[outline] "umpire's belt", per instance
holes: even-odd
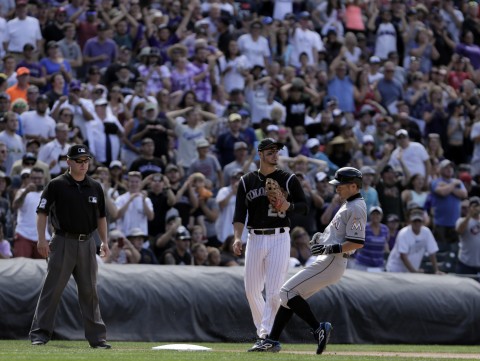
[[[74,239],[80,241],[85,241],[91,238],[91,237],[93,233],[85,234],[81,234],[65,232],[61,230],[55,230],[54,234],[67,238]]]
[[[250,232],[257,235],[272,235],[286,232],[284,228],[274,228],[272,229],[251,229]]]

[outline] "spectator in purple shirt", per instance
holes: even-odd
[[[83,52],[84,58],[84,63],[89,67],[96,64],[100,69],[105,68],[115,61],[117,54],[117,47],[114,41],[110,37],[110,29],[107,24],[98,24],[98,35],[88,40],[85,45]]]
[[[195,93],[199,102],[210,104],[212,100],[212,87],[211,80],[214,76],[213,72],[216,64],[215,57],[211,55],[209,57],[209,49],[206,47],[207,43],[200,42],[195,48],[194,60],[189,65],[189,66],[194,75],[193,79],[195,83],[194,88]]]
[[[165,60],[168,59],[167,51],[169,47],[181,41],[185,36],[187,24],[189,23],[193,10],[192,5],[189,5],[188,9],[185,14],[182,21],[173,33],[173,28],[166,24],[161,24],[157,26],[150,17],[145,17],[146,26],[147,30],[146,35],[149,46],[160,49],[161,58]],[[195,4],[193,1],[189,4]]]
[[[474,37],[472,31],[467,31],[463,37],[463,43],[457,44],[456,48],[456,52],[464,56],[469,59],[474,69],[476,70],[480,68],[480,47],[474,43]]]
[[[194,82],[193,78],[194,74],[189,65],[188,67],[188,60],[184,57],[180,57],[176,62],[173,69],[171,73],[171,82],[172,86],[171,89],[172,93],[179,91],[183,94],[185,92],[194,88]]]

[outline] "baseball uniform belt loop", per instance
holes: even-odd
[[[61,230],[56,230],[54,233],[57,235],[67,238],[74,239],[81,242],[85,241],[91,238],[92,234],[93,233],[85,234],[81,234],[65,232]]]
[[[273,235],[279,233],[283,233],[285,232],[285,228],[281,227],[283,228],[263,229],[253,229],[252,228],[251,233],[258,235]]]

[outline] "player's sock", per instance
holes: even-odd
[[[314,330],[320,326],[318,321],[312,312],[310,307],[308,303],[300,296],[296,296],[288,301],[287,305],[292,309],[295,314],[296,314],[310,326]]]
[[[272,329],[268,338],[275,341],[278,341],[281,334],[286,325],[289,321],[293,315],[294,311],[290,309],[283,306],[280,306],[280,307],[275,317],[274,323],[272,327]]]

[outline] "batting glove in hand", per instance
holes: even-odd
[[[315,244],[311,246],[311,249],[312,255],[318,256],[316,255],[326,255],[331,254],[342,253],[342,245],[340,244],[327,245],[319,244]]]
[[[323,234],[324,233],[318,232],[316,233],[315,233],[309,243],[310,243],[310,246],[312,246],[319,243],[319,241],[320,241]]]

